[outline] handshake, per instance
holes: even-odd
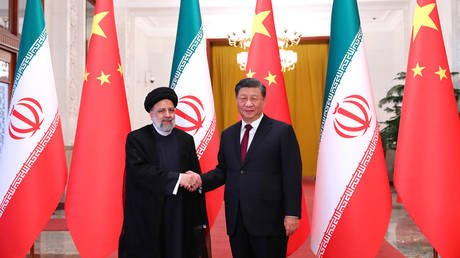
[[[188,171],[185,173],[181,174],[180,182],[180,186],[183,187],[189,191],[195,191],[201,187],[202,185],[201,176],[198,174],[192,171]]]

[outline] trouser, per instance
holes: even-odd
[[[276,236],[254,236],[249,234],[246,229],[240,210],[238,210],[237,221],[235,231],[230,237],[230,242],[233,258],[285,258],[286,256],[288,238],[284,235]]]

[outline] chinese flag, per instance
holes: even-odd
[[[78,250],[82,257],[105,257],[117,250],[119,236],[121,231],[123,216],[123,203],[122,199],[125,155],[124,147],[127,135],[130,130],[129,118],[115,25],[112,0],[98,0],[96,3],[85,73],[76,134],[65,206],[66,217],[70,232]]]
[[[436,0],[418,0],[416,4],[406,78],[396,154],[394,183],[399,196],[409,214],[433,246],[442,257],[460,257],[460,206],[460,122],[449,68],[445,50],[437,8]]]
[[[281,69],[281,63],[280,59],[271,0],[257,0],[255,15],[252,30],[251,43],[248,55],[248,60],[246,70],[246,76],[259,79],[267,88],[266,102],[264,113],[272,118],[291,124],[289,109],[285,88],[283,75]],[[287,256],[296,251],[306,239],[309,233],[308,216],[306,210],[306,206],[303,191],[302,192],[302,210],[299,228],[293,235],[289,237]]]

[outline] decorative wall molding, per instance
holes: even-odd
[[[17,52],[19,51],[20,37],[12,34],[9,31],[2,28],[0,28],[0,48],[2,48],[9,51]]]

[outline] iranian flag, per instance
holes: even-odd
[[[41,0],[28,0],[26,8],[17,66],[9,111],[8,125],[0,155],[0,257],[24,257],[54,212],[64,191],[67,177],[67,171],[60,117],[58,111],[58,105],[47,33],[41,4]]]
[[[363,43],[363,37],[356,0],[337,0],[333,2],[329,54],[317,168],[317,174],[312,222],[311,249],[319,257],[375,257],[384,239],[391,212],[391,197],[373,98]]]
[[[188,133],[193,136],[197,153],[202,171],[206,172],[215,168],[217,164],[217,154],[219,146],[219,136],[217,130],[215,111],[206,50],[206,42],[204,38],[199,4],[199,0],[181,0],[179,17],[175,48],[170,81],[170,88],[174,89],[179,98],[178,105],[176,111],[176,127]],[[223,199],[224,186],[213,191],[206,193],[207,212],[209,220],[209,224],[212,226],[219,212]]]
[[[456,102],[437,9],[436,0],[418,0],[415,9],[404,93],[395,162],[395,174],[394,181],[397,192],[408,213],[429,241],[442,257],[460,257],[460,207],[460,120]]]

